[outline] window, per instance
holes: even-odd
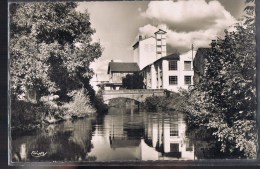
[[[163,46],[159,45],[157,45],[158,48],[159,46],[159,48]]]
[[[178,80],[177,76],[169,76],[169,84],[172,85],[177,85],[178,84]]]
[[[185,85],[191,85],[191,76],[184,76],[184,79],[185,83],[184,81]]]
[[[193,145],[191,140],[185,140],[186,147],[186,151],[193,151]]]
[[[158,51],[157,54],[161,54],[161,51]]]
[[[170,136],[179,136],[178,127],[178,114],[173,114],[173,115],[170,120]]]
[[[184,70],[191,70],[191,61],[184,61]]]
[[[177,70],[178,66],[177,68],[177,61],[169,61],[169,70]]]
[[[178,130],[178,123],[171,123],[170,126],[170,136],[178,136],[179,135]]]

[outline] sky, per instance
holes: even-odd
[[[133,62],[133,50],[132,46],[136,41],[139,34],[146,36],[153,36],[154,32],[160,28],[166,29],[167,33],[167,53],[170,54],[177,51],[181,53],[185,52],[191,49],[191,44],[194,44],[195,49],[199,47],[208,47],[211,41],[224,34],[224,29],[230,29],[230,26],[234,25],[243,14],[244,5],[245,0],[175,0],[171,1],[107,1],[79,2],[78,11],[83,12],[87,9],[90,17],[91,26],[97,31],[93,36],[93,41],[100,42],[103,49],[103,53],[101,57],[91,64],[91,66],[96,74],[92,81],[108,81],[107,70],[109,61],[113,60],[123,62]]]

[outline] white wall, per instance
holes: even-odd
[[[193,79],[194,73],[193,69],[192,56],[192,52],[190,51],[181,55],[180,54],[180,59],[177,63],[178,70],[169,70],[168,65],[168,60],[163,60],[163,88],[166,89],[171,90],[175,92],[178,92],[179,88],[188,89],[189,85],[186,85],[184,82],[184,76],[191,76],[191,86],[193,83]],[[169,76],[177,76],[178,78],[178,84],[176,85],[170,85],[169,82]],[[191,69],[190,71],[186,70],[184,70],[184,61],[191,61]],[[195,56],[195,53],[194,54]]]
[[[145,66],[146,66],[152,63],[156,60],[156,42],[155,38],[152,37],[139,41],[139,55],[138,60],[139,60],[138,64],[141,71]]]

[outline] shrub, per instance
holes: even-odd
[[[40,124],[42,119],[45,117],[47,111],[47,107],[43,105],[39,104],[35,104],[21,100],[12,99],[11,104],[11,122],[12,128],[18,128],[22,129],[22,128],[38,124]]]
[[[167,109],[168,101],[166,97],[162,96],[152,96],[147,98],[146,98],[145,102],[145,106],[146,110],[151,111],[165,110]]]
[[[83,88],[81,89],[76,91],[73,96],[72,99],[72,101],[63,105],[62,108],[63,108],[67,110],[66,113],[67,115],[79,117],[83,117],[93,113],[96,111],[94,107],[91,104],[91,102],[89,96],[87,95],[87,91]]]

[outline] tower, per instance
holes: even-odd
[[[165,56],[166,56],[166,34],[167,32],[161,29],[158,30],[158,31],[153,34],[155,34],[156,44],[156,60],[161,58]]]

